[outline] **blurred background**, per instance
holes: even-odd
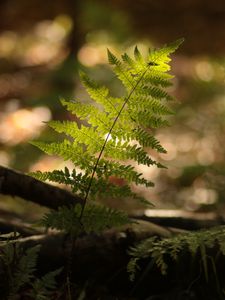
[[[185,37],[185,42],[173,57],[172,72],[175,76],[174,85],[169,91],[178,99],[174,106],[176,114],[171,120],[171,127],[159,130],[156,135],[169,153],[159,156],[160,161],[167,166],[167,170],[137,166],[138,170],[155,183],[155,188],[145,190],[138,188],[140,192],[152,201],[156,208],[175,209],[180,208],[190,211],[212,211],[223,212],[225,205],[225,72],[225,1],[191,0],[176,1],[156,0],[123,1],[115,0],[67,0],[63,1],[39,0],[0,0],[0,165],[7,166],[25,172],[39,170],[64,169],[65,162],[56,157],[49,157],[28,143],[34,139],[53,141],[58,136],[42,122],[54,119],[72,119],[71,115],[62,108],[59,102],[60,97],[88,101],[79,80],[78,70],[82,69],[88,72],[90,76],[105,84],[116,94],[119,87],[107,64],[106,48],[110,48],[114,53],[119,54],[125,51],[130,52],[136,44],[142,52],[151,47],[159,47],[181,37]],[[8,197],[1,197],[0,206],[31,215],[32,207],[23,201],[13,200]]]

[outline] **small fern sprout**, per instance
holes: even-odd
[[[155,185],[135,169],[134,163],[141,164],[149,167],[154,166],[161,168],[165,167],[148,155],[148,147],[160,153],[165,153],[166,151],[154,135],[155,129],[169,124],[166,117],[174,113],[170,107],[170,101],[174,99],[165,89],[171,85],[172,75],[168,73],[169,69],[170,54],[174,52],[183,41],[179,40],[158,50],[150,50],[145,58],[135,46],[133,58],[126,53],[119,59],[108,49],[108,62],[112,66],[112,70],[124,87],[124,95],[120,97],[111,96],[108,88],[89,78],[87,74],[80,72],[80,78],[93,103],[85,104],[76,100],[72,101],[61,99],[62,105],[69,111],[83,121],[81,125],[70,121],[51,121],[47,124],[57,132],[65,134],[66,138],[61,142],[44,142],[36,141],[31,143],[50,155],[57,155],[73,163],[75,169],[56,170],[49,172],[34,172],[30,174],[40,180],[47,180],[68,185],[72,191],[84,199],[79,216],[73,211],[73,217],[83,223],[83,218],[87,218],[87,214],[91,212],[91,217],[98,218],[100,210],[102,220],[115,215],[121,214],[121,224],[124,224],[123,213],[101,208],[96,203],[91,206],[87,205],[89,201],[101,198],[132,198],[146,204],[147,200],[132,191],[131,184],[150,187]],[[64,217],[67,213],[63,208],[52,214],[45,216],[45,221],[48,226],[62,229]],[[117,186],[110,178],[118,178],[124,180],[125,185]],[[115,225],[113,222],[104,222],[104,226],[97,227],[97,231]],[[52,215],[56,218],[62,216],[61,225],[54,221]],[[126,161],[132,162],[127,165]],[[103,217],[103,211],[106,217]],[[115,223],[119,225],[120,221]]]

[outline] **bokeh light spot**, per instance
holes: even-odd
[[[0,138],[0,142],[10,145],[15,145],[19,143],[24,142],[33,138],[39,135],[41,130],[45,125],[42,121],[49,121],[51,118],[51,114],[50,110],[46,107],[38,107],[30,110],[23,108],[24,109],[19,109],[11,113],[6,113],[0,121],[0,131],[1,133]]]
[[[210,63],[206,61],[201,61],[197,63],[195,69],[196,69],[196,73],[199,78],[204,81],[208,81],[207,82],[213,79],[214,73],[214,71]]]
[[[78,55],[78,60],[85,66],[90,67],[94,66],[98,64],[106,63],[107,62],[105,46],[97,47],[89,45],[85,45],[79,50]]]

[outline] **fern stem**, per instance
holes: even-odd
[[[68,300],[72,300],[71,291],[71,285],[70,278],[68,275],[66,281],[67,286],[68,298]]]
[[[95,174],[100,160],[109,138],[110,137],[114,127],[122,112],[124,108],[128,102],[133,93],[147,72],[150,65],[148,64],[147,68],[146,69],[142,74],[135,84],[127,97],[124,102],[118,113],[118,114],[114,120],[112,125],[106,137],[103,145],[100,152],[94,167],[89,183],[82,207],[81,212],[79,219],[81,221],[87,201],[89,195],[93,180]]]

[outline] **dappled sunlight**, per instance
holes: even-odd
[[[50,61],[50,59],[54,58],[57,54],[57,48],[53,45],[48,45],[39,43],[37,44],[33,44],[29,49],[24,57],[23,56],[22,64],[27,66],[32,65],[36,65],[43,64]]]
[[[183,202],[184,200],[184,208],[188,210],[193,211],[200,209],[203,206],[209,206],[217,203],[218,197],[218,193],[213,189],[203,187],[199,187],[191,186],[193,187],[185,188],[179,192],[178,198],[180,198]]]
[[[78,59],[84,66],[88,67],[92,67],[98,64],[105,64],[107,63],[107,59],[106,50],[107,46],[106,45],[96,46],[86,44],[79,50],[78,55]]]
[[[155,180],[160,174],[160,169],[155,166],[153,166],[149,168],[148,166],[144,165],[135,165],[136,170],[144,175],[142,176],[146,178],[149,180]]]
[[[161,152],[159,156],[166,161],[168,160],[169,161],[175,159],[175,158],[177,155],[177,150],[176,145],[171,141],[172,142],[167,141],[169,142],[163,142],[162,140],[162,143],[164,147],[167,151],[167,153],[166,154],[162,153]]]
[[[63,44],[71,30],[73,25],[72,21],[70,17],[66,15],[58,15],[55,19],[51,20],[45,20],[38,22],[34,28],[30,28],[27,32],[23,34],[19,34],[14,32],[8,31],[3,32],[0,36],[0,57],[6,58],[10,57],[14,60],[19,61],[19,64],[25,66],[31,66],[43,64],[50,62],[59,55],[62,50]]]
[[[36,26],[34,30],[35,33],[41,38],[45,38],[46,40],[51,41],[55,43],[57,42],[61,42],[68,34],[72,27],[73,26],[71,18],[67,15],[58,15],[53,21],[51,20],[47,20],[39,22]]]
[[[32,164],[29,170],[30,172],[34,172],[38,170],[42,171],[43,172],[52,170],[57,169],[61,168],[60,167],[64,169],[65,162],[61,159],[57,157],[53,156],[42,155],[36,163]]]
[[[0,131],[1,133],[0,138],[0,142],[6,144],[11,145],[15,145],[23,142],[28,141],[39,135],[41,130],[46,126],[43,122],[49,121],[51,118],[51,114],[50,110],[46,107],[35,107],[37,108],[29,109],[23,108],[17,110],[13,112],[2,114],[0,122]]]
[[[202,80],[207,82],[213,79],[214,75],[214,70],[211,64],[207,61],[200,61],[196,63],[195,68],[197,76]]]
[[[197,188],[194,192],[193,197],[195,202],[201,204],[214,204],[217,200],[217,192],[215,190],[211,189],[201,188]]]
[[[197,138],[195,135],[187,132],[185,133],[177,136],[175,142],[176,147],[177,145],[177,149],[179,152],[183,152],[185,153],[191,151],[193,149],[195,142]]]

